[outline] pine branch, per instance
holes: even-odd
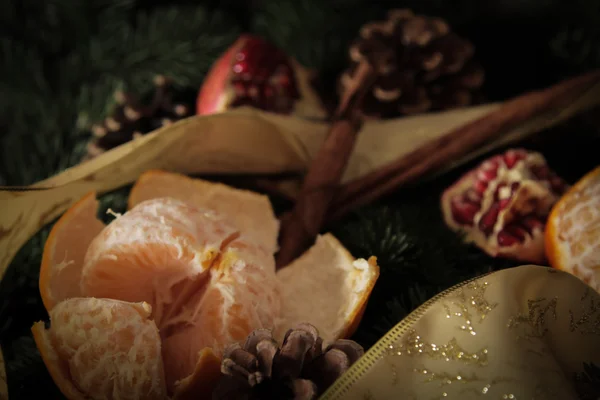
[[[0,123],[6,127],[20,125],[29,120],[32,108],[43,107],[39,99],[40,94],[49,93],[50,89],[45,78],[43,56],[37,51],[17,42],[11,41],[8,37],[0,38],[0,87]]]
[[[0,166],[5,184],[12,185],[27,185],[48,177],[69,166],[73,165],[75,149],[82,146],[78,141],[82,139],[74,128],[74,123],[76,116],[76,111],[73,100],[67,93],[54,95],[43,94],[38,97],[39,103],[32,103],[30,109],[24,114],[27,118],[10,125],[1,140],[2,155]]]
[[[398,293],[390,300],[385,302],[383,308],[378,310],[379,318],[373,320],[373,323],[367,326],[367,323],[362,323],[353,338],[366,348],[370,347],[380,339],[411,312],[430,298],[429,292],[439,292],[440,290],[422,287],[418,284],[409,287],[406,293]]]
[[[557,10],[559,16],[558,20],[560,24],[556,33],[549,43],[550,48],[554,55],[560,60],[576,71],[591,69],[600,67],[600,2],[581,0],[573,0],[575,1],[563,2]]]
[[[83,1],[61,0],[51,0],[42,2],[35,0],[5,0],[0,3],[0,30],[6,38],[23,43],[42,51],[48,56],[52,56],[69,49],[78,41],[86,41],[97,27],[95,18],[100,11],[112,10],[116,13],[125,14],[132,11],[135,0],[91,0]]]
[[[45,319],[47,315],[42,303],[38,288],[39,270],[43,248],[50,229],[46,227],[23,246],[15,257],[0,284],[0,337],[3,343],[8,342],[20,336],[30,334],[30,328],[33,321]]]
[[[180,7],[160,8],[139,14],[134,24],[119,8],[109,7],[99,14],[98,21],[102,22],[97,34],[87,42],[80,43],[55,66],[48,67],[42,63],[42,56],[30,49],[5,40],[2,48],[5,55],[0,74],[14,77],[0,88],[7,96],[0,96],[0,126],[7,128],[2,138],[2,150],[10,153],[3,156],[0,183],[12,185],[26,185],[47,177],[80,161],[88,138],[84,130],[92,123],[102,119],[112,110],[114,90],[126,87],[137,92],[143,92],[152,87],[152,80],[156,74],[169,75],[179,87],[199,87],[205,74],[216,57],[238,37],[239,29],[221,11],[208,12],[200,7]],[[57,74],[51,81],[44,78],[44,71],[54,69]],[[23,155],[15,160],[14,153]]]
[[[131,184],[104,195],[99,199],[100,204],[97,217],[107,224],[111,222],[115,217],[108,212],[109,208],[113,213],[125,213],[127,210],[127,202],[131,188]]]
[[[91,122],[100,120],[109,113],[114,104],[112,96],[116,89],[123,88],[139,93],[147,91],[152,88],[152,80],[156,75],[161,74],[169,76],[177,87],[199,87],[203,78],[216,58],[236,39],[240,32],[240,28],[219,11],[209,12],[199,7],[171,7],[156,9],[138,14],[134,25],[127,21],[112,19],[88,44],[75,50],[64,62],[64,80],[69,79],[79,86],[83,85],[78,96],[79,109],[82,113],[79,119],[80,126],[86,126]]]
[[[25,336],[20,337],[7,346],[3,345],[3,350],[7,363],[7,377],[9,388],[9,399],[64,399],[64,397],[53,382],[32,338],[29,333]]]
[[[361,25],[369,20],[372,8],[362,8],[360,13],[355,12],[361,4],[361,0],[353,0],[344,2],[339,0],[324,2],[317,0],[266,0],[260,2],[253,23],[253,31],[267,38],[275,44],[287,50],[302,63],[308,67],[314,68],[323,73],[340,70],[345,64],[348,45],[356,36]],[[376,14],[381,14],[381,10],[377,10]]]
[[[592,363],[584,363],[582,372],[576,374],[575,379],[575,387],[580,400],[597,400],[600,396],[600,367]]]
[[[240,31],[225,15],[217,11],[211,13],[200,7],[167,7],[141,13],[137,16],[134,25],[122,20],[106,20],[106,17],[99,17],[107,23],[90,42],[75,50],[66,61],[66,74],[81,71],[73,80],[88,82],[103,76],[125,81],[135,90],[142,91],[149,88],[153,77],[158,74],[164,74],[173,78],[175,84],[183,86],[198,86],[214,61],[237,37]]]
[[[378,338],[397,323],[408,313],[441,291],[470,278],[492,271],[514,266],[519,263],[503,259],[492,259],[480,250],[462,242],[462,238],[445,227],[439,206],[440,190],[430,186],[419,190],[404,191],[387,200],[387,205],[372,205],[361,210],[332,231],[356,257],[377,256],[380,267],[380,276],[370,298],[365,315],[356,336],[361,343],[368,347],[374,338]]]

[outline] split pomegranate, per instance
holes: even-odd
[[[544,246],[544,231],[546,220],[551,208],[566,190],[569,186],[549,168],[542,154],[521,149],[511,149],[503,154],[492,157],[465,175],[443,193],[441,203],[446,223],[452,230],[465,232],[467,241],[474,243],[491,256],[499,256],[526,262],[545,263]]]
[[[311,86],[311,73],[305,68],[274,45],[259,37],[243,34],[213,65],[202,86],[197,99],[197,114],[204,115],[222,112],[235,107],[248,106],[280,114],[292,114],[308,118],[324,118],[326,113],[318,96]]]

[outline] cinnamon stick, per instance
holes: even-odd
[[[342,186],[336,194],[328,213],[328,221],[336,220],[356,208],[369,203],[376,199],[441,167],[450,161],[466,155],[488,141],[496,139],[509,129],[545,111],[567,105],[589,87],[600,82],[600,71],[596,71],[567,80],[544,90],[528,93],[508,101],[497,110],[481,118],[456,129],[424,145],[387,166],[356,179]]]
[[[356,141],[356,133],[360,130],[361,122],[356,111],[365,94],[372,84],[375,76],[374,69],[365,61],[358,67],[355,77],[355,84],[342,99],[328,135],[312,163],[304,179],[303,185],[292,211],[281,220],[280,241],[280,249],[276,258],[278,268],[286,265],[297,257],[308,247],[318,234],[325,219],[325,215],[337,190]]]

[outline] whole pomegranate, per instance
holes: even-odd
[[[473,242],[491,256],[498,256],[540,264],[545,262],[544,247],[544,230],[547,217],[551,209],[569,186],[551,170],[541,154],[521,149],[511,149],[502,154],[490,158],[465,175],[443,193],[441,203],[445,221],[452,230],[465,232],[467,241]]]
[[[216,113],[240,106],[248,106],[280,114],[291,114],[307,118],[321,119],[326,117],[326,112],[317,94],[311,86],[312,73],[274,45],[259,37],[251,35],[242,35],[212,66],[200,90],[197,101],[197,114],[203,115]]]

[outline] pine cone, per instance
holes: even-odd
[[[175,101],[175,94],[169,79],[162,76],[157,76],[154,81],[155,89],[149,104],[145,105],[136,97],[119,91],[115,95],[117,106],[111,116],[107,117],[102,123],[92,126],[93,138],[89,144],[87,158],[92,158],[108,150],[130,141],[135,138],[174,122],[192,115],[193,108],[188,104]]]
[[[363,348],[355,342],[348,340],[338,340],[323,351],[323,342],[314,326],[307,324],[300,324],[293,329],[288,330],[284,337],[283,344],[279,347],[270,330],[260,329],[253,331],[248,337],[244,345],[235,344],[225,349],[221,370],[224,375],[213,393],[213,400],[245,399],[250,400],[284,399],[304,400],[315,399],[320,395],[358,359],[364,354]]]
[[[377,71],[378,77],[372,89],[365,97],[362,104],[362,112],[366,117],[377,118],[391,118],[406,115],[466,106],[480,101],[479,89],[484,82],[484,71],[473,58],[474,48],[472,44],[451,31],[447,23],[441,19],[413,14],[411,10],[395,10],[388,13],[388,20],[365,24],[360,31],[360,37],[349,49],[351,65],[341,76],[339,85],[341,92],[353,85],[353,75],[360,62],[368,61]]]

